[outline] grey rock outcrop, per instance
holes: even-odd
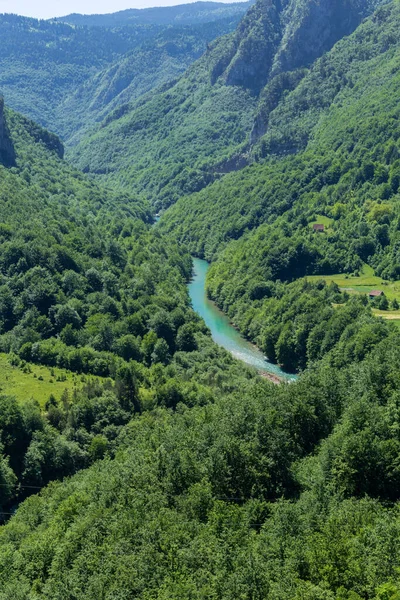
[[[3,97],[0,97],[0,162],[3,166],[10,167],[15,165],[16,156],[14,148],[7,125],[4,110],[4,101]]]
[[[219,61],[220,67],[213,70],[229,85],[237,85],[250,89],[257,95],[270,80],[276,75],[308,66],[330,49],[338,40],[354,31],[363,19],[386,0],[259,0],[250,9],[237,28],[233,41]]]

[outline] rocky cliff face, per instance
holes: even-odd
[[[5,117],[4,110],[4,99],[0,96],[0,164],[1,164],[7,167],[14,166],[15,164],[15,153],[13,145],[8,129]]]
[[[237,30],[236,36],[239,42],[236,51],[225,73],[225,81],[227,85],[240,85],[258,92],[265,84],[269,77],[274,57],[282,37],[282,25],[280,15],[282,8],[280,0],[259,0],[256,5],[252,8]]]
[[[63,144],[60,139],[57,135],[50,132],[37,125],[33,122],[26,119],[26,126],[34,140],[38,143],[42,143],[50,151],[56,153],[59,158],[63,159],[64,155],[64,148]]]
[[[341,38],[353,32],[363,19],[385,0],[258,0],[245,16],[237,29],[232,45],[220,59],[223,69],[216,70],[227,85],[237,85],[250,89],[257,95],[271,79],[281,73],[292,71],[306,67],[328,50]]]
[[[371,2],[360,0],[291,0],[286,9],[281,13],[284,24],[282,38],[277,52],[274,58],[271,76],[284,72],[293,70],[309,65],[331,48],[338,40],[354,31],[365,17],[369,15],[380,2]]]
[[[249,10],[238,26],[230,44],[225,48],[213,70],[213,82],[221,76],[223,82],[229,85],[235,85],[247,88],[257,94],[265,85],[269,77],[275,55],[283,35],[281,19],[282,4],[281,0],[257,0],[256,4]]]
[[[305,74],[307,68],[318,58],[331,49],[336,42],[356,29],[364,18],[370,14],[381,4],[387,0],[257,0],[256,4],[251,8],[241,22],[229,47],[221,58],[214,73],[227,85],[240,86],[250,90],[254,95],[259,96],[259,104],[249,142],[253,144],[267,132],[270,112],[275,108],[283,94],[294,89]]]
[[[253,128],[250,135],[250,143],[253,144],[261,137],[265,134],[268,128],[270,114],[279,104],[285,93],[289,92],[296,88],[299,83],[309,70],[304,68],[293,71],[281,73],[271,78],[267,84],[261,92],[257,112],[254,121]]]

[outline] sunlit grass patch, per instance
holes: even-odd
[[[0,394],[4,394],[14,396],[21,402],[31,399],[37,400],[43,406],[52,394],[58,401],[65,389],[71,394],[76,390],[81,389],[86,383],[96,380],[101,380],[101,378],[92,376],[76,374],[66,370],[62,369],[31,364],[22,362],[18,367],[10,363],[10,356],[6,354],[0,354]]]

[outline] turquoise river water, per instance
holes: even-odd
[[[287,373],[281,370],[278,366],[273,364],[266,360],[261,351],[243,337],[231,324],[228,318],[211,300],[207,298],[205,287],[206,276],[209,266],[208,262],[193,257],[194,267],[194,275],[192,280],[189,284],[189,292],[193,308],[203,319],[211,331],[213,340],[230,352],[233,356],[254,367],[262,372],[277,376],[282,379],[289,381],[296,379],[296,376]]]

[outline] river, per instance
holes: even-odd
[[[227,316],[207,297],[205,287],[206,276],[209,266],[208,262],[193,257],[194,269],[194,275],[189,285],[189,292],[193,308],[203,319],[211,331],[212,337],[215,342],[230,352],[233,356],[254,367],[262,373],[268,374],[273,378],[279,378],[280,380],[293,381],[297,377],[283,371],[276,365],[267,361],[261,351],[243,337],[231,324]]]

